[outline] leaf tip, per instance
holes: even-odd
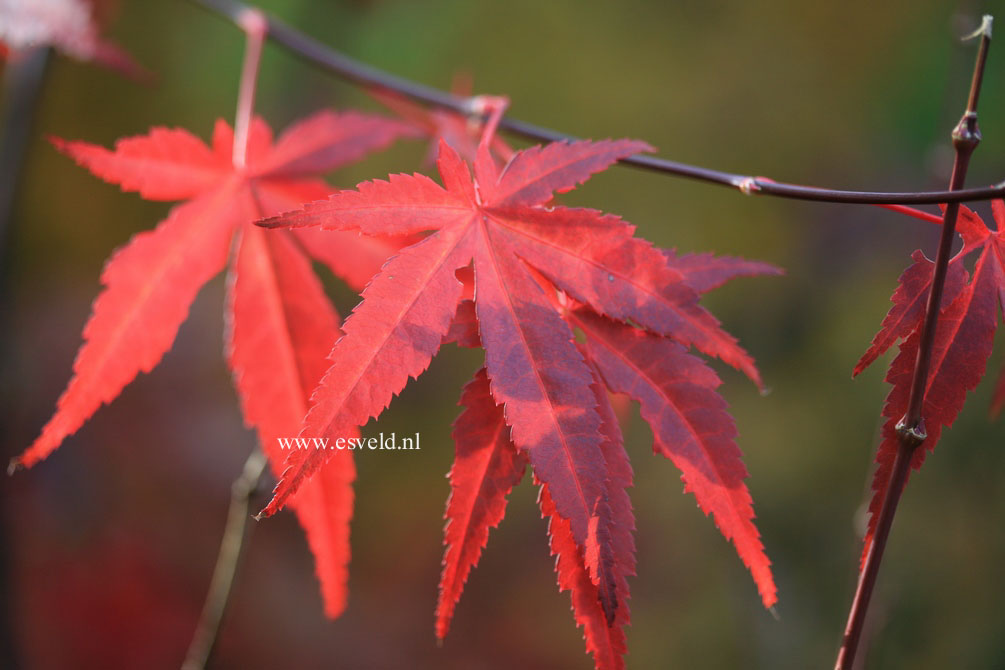
[[[657,153],[657,148],[647,142],[643,141],[637,141],[641,147],[640,151],[648,153]]]
[[[9,460],[7,471],[7,476],[13,476],[17,472],[26,468],[23,463],[19,457],[14,457]]]
[[[254,225],[262,228],[273,229],[280,227],[283,225],[281,216],[274,216],[268,218],[260,219],[254,222]]]
[[[440,137],[438,141],[437,152],[437,157],[441,156],[448,152],[453,152],[453,150],[449,143],[444,137]]]
[[[644,153],[654,154],[658,152],[657,148],[645,141],[625,137],[620,139],[608,139],[603,141],[612,145],[619,146],[631,151],[632,153],[624,155],[626,158],[637,154]]]
[[[80,142],[63,138],[56,135],[45,135],[46,139],[55,150],[79,163],[77,156],[77,149]]]
[[[252,515],[252,518],[257,522],[274,515],[279,510],[275,506],[275,498],[273,498],[267,505],[256,514]]]
[[[282,510],[289,496],[289,493],[282,495],[274,491],[272,497],[265,507],[252,517],[258,522],[265,518],[275,515],[278,511]],[[277,484],[277,492],[279,487]]]

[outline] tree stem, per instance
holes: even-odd
[[[256,492],[267,461],[260,448],[256,447],[245,463],[241,474],[233,483],[229,510],[218,556],[202,613],[181,670],[201,670],[205,668],[216,641],[248,535],[251,501]]]
[[[909,472],[913,454],[927,437],[922,414],[942,297],[959,208],[959,202],[950,202],[944,213],[942,232],[935,262],[935,267],[919,342],[919,350],[914,368],[907,412],[897,425],[899,444],[892,471],[880,510],[872,543],[865,558],[835,668],[839,670],[851,670],[855,657],[890,531]],[[955,191],[963,188],[970,159],[980,140],[976,107],[980,92],[991,34],[991,16],[985,16],[980,29],[974,34],[981,37],[966,111],[952,134],[955,158],[949,189]]]
[[[666,174],[733,188],[745,194],[754,194],[801,200],[841,203],[876,204],[934,204],[951,202],[974,201],[1005,197],[1005,181],[994,186],[954,191],[896,192],[851,191],[813,187],[775,181],[767,178],[730,173],[646,155],[637,155],[620,160],[622,164]],[[475,97],[458,96],[399,77],[349,58],[273,17],[264,14],[268,38],[311,63],[359,85],[391,91],[432,106],[448,109],[466,116],[476,116]],[[579,139],[570,135],[505,116],[499,123],[499,128],[532,140],[546,142]],[[239,0],[190,0],[238,25],[242,14],[250,8]]]

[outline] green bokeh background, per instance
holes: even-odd
[[[443,89],[458,71],[472,74],[477,92],[509,95],[514,116],[584,137],[642,137],[674,160],[801,183],[879,190],[942,188],[950,167],[949,133],[963,107],[974,50],[954,39],[1002,4],[971,2],[576,2],[350,1],[264,0],[259,5],[354,58]],[[704,301],[754,355],[772,392],[763,398],[744,377],[714,362],[740,432],[758,518],[779,587],[778,620],[765,611],[741,562],[687,495],[671,463],[650,455],[650,435],[634,408],[623,429],[634,467],[639,576],[632,580],[629,668],[806,668],[832,665],[854,587],[863,503],[885,395],[885,358],[855,381],[849,373],[885,315],[898,276],[917,247],[934,256],[936,227],[876,208],[745,197],[731,190],[615,167],[563,200],[621,214],[657,245],[763,259],[786,268],[786,277],[738,280]],[[174,348],[151,375],[143,375],[46,462],[3,483],[12,657],[25,667],[177,667],[188,644],[216,553],[232,482],[256,439],[243,425],[222,355],[223,281],[217,277],[199,296]],[[257,524],[220,639],[216,667],[459,668],[591,668],[565,594],[558,593],[533,487],[522,483],[459,604],[451,634],[439,649],[432,633],[455,403],[480,356],[448,347],[369,430],[422,434],[421,453],[360,455],[349,610],[337,622],[324,621],[305,543],[291,514]],[[105,259],[113,249],[163,218],[169,208],[103,184],[50,148],[46,134],[106,144],[156,125],[182,126],[207,139],[216,117],[232,119],[244,40],[237,29],[185,1],[125,1],[109,33],[158,77],[146,88],[100,68],[57,57],[48,73],[15,211],[5,290],[4,455],[12,456],[33,440],[65,384]],[[1005,667],[1005,622],[1000,567],[1005,557],[1004,425],[986,418],[993,379],[1005,363],[1000,335],[989,373],[904,497],[882,572],[866,646],[868,668]],[[362,93],[271,45],[265,49],[257,110],[277,129],[324,106],[380,109]],[[972,163],[970,185],[1005,179],[1005,50],[992,47],[980,112],[985,138]],[[331,176],[339,186],[418,167],[425,146],[403,143]],[[347,314],[357,297],[329,281],[338,309]]]

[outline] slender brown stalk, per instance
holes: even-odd
[[[256,447],[245,463],[241,474],[232,486],[230,507],[214,571],[200,618],[182,668],[184,670],[202,670],[206,665],[212,652],[229,599],[233,583],[246,543],[252,498],[258,490],[267,461],[260,447]],[[254,106],[254,100],[266,28],[264,15],[256,9],[245,9],[235,19],[247,35],[239,90],[234,130],[233,165],[239,170],[245,167],[249,132]]]
[[[218,556],[202,613],[181,670],[201,670],[205,668],[215,644],[230,595],[234,579],[246,544],[252,499],[259,488],[260,480],[266,465],[266,459],[260,448],[255,448],[245,463],[241,474],[232,486],[231,502]]]
[[[792,199],[841,203],[878,204],[930,204],[984,200],[1005,197],[1005,181],[994,186],[956,191],[897,192],[850,191],[806,186],[775,181],[767,178],[730,173],[646,155],[638,155],[620,160],[622,164],[666,174],[733,188],[745,194],[756,194]],[[265,14],[268,38],[314,65],[362,86],[392,91],[429,105],[452,110],[466,116],[478,116],[474,98],[456,95],[393,75],[348,57],[275,18]],[[501,129],[532,140],[545,142],[578,139],[573,136],[505,116],[498,125]],[[240,25],[241,18],[250,7],[239,0],[191,0],[196,4]]]
[[[959,202],[951,202],[944,212],[942,232],[935,263],[935,268],[920,337],[918,355],[914,368],[907,412],[897,425],[899,444],[892,471],[879,514],[873,539],[865,559],[836,663],[836,670],[851,670],[896,510],[907,479],[913,453],[927,439],[922,412],[942,297],[959,208]],[[981,27],[974,35],[981,38],[966,111],[952,134],[955,157],[953,172],[950,181],[950,191],[963,189],[970,158],[981,138],[977,123],[977,107],[991,35],[992,18],[985,15]]]

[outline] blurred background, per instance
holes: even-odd
[[[445,89],[458,71],[471,75],[476,92],[509,95],[513,116],[584,137],[630,136],[648,140],[667,158],[798,183],[878,190],[943,189],[951,162],[949,134],[963,108],[975,50],[955,39],[1004,5],[987,2],[656,2],[405,0],[261,0],[260,6],[345,53],[394,73]],[[786,268],[785,277],[737,280],[704,301],[756,358],[771,393],[763,398],[744,377],[715,362],[739,429],[760,529],[779,585],[778,620],[764,609],[739,558],[687,496],[671,463],[650,454],[651,435],[633,407],[623,427],[634,467],[639,575],[632,582],[629,668],[777,668],[831,667],[855,585],[861,520],[884,397],[886,357],[854,382],[850,370],[880,325],[900,273],[917,247],[934,256],[937,228],[881,209],[745,197],[726,189],[615,167],[563,200],[621,214],[658,245],[763,259]],[[218,277],[201,292],[171,351],[152,374],[142,375],[44,463],[1,482],[0,666],[27,667],[178,667],[191,638],[216,557],[233,481],[257,439],[243,424],[222,354],[223,280]],[[256,523],[214,658],[219,668],[592,668],[555,575],[532,485],[521,484],[467,587],[444,645],[437,648],[432,628],[457,398],[481,356],[449,345],[370,430],[422,434],[422,452],[360,455],[348,611],[336,622],[324,620],[307,545],[291,513]],[[236,28],[188,2],[122,0],[106,32],[157,77],[148,87],[99,67],[55,56],[47,72],[18,190],[2,281],[2,462],[32,442],[67,382],[105,258],[132,235],[155,225],[170,209],[102,183],[51,149],[46,134],[103,144],[161,125],[182,126],[207,139],[217,117],[233,117],[244,38]],[[1000,568],[1005,557],[1005,420],[989,423],[987,409],[994,379],[1005,363],[1000,334],[988,375],[905,494],[884,563],[865,647],[868,668],[1005,667],[1005,623]],[[277,129],[322,107],[381,109],[363,93],[271,46],[265,49],[257,109]],[[975,155],[968,184],[981,185],[1005,179],[1005,50],[992,46],[980,111],[985,140]],[[420,166],[424,143],[403,142],[330,177],[339,186]],[[332,281],[331,294],[344,315],[357,298]]]

